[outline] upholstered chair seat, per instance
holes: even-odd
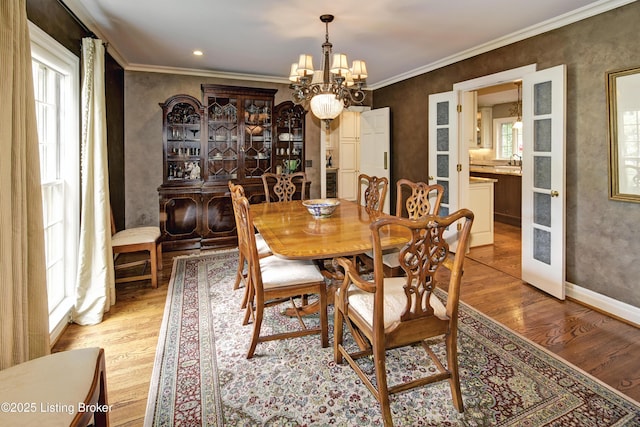
[[[154,243],[160,236],[160,231],[158,227],[151,226],[149,227],[137,227],[137,228],[121,230],[112,236],[112,245],[118,246],[142,243]]]
[[[262,278],[263,287],[266,289],[274,289],[280,287],[286,287],[292,285],[322,281],[324,277],[317,267],[312,261],[294,260],[283,259],[276,256],[270,256],[265,258],[260,259],[260,267]]]
[[[0,401],[4,404],[16,404],[15,411],[7,410],[0,411],[0,426],[88,426],[92,421],[96,427],[108,425],[109,408],[107,403],[105,366],[103,349],[98,348],[85,348],[56,353],[31,360],[0,371]],[[93,413],[94,408],[103,410]]]
[[[398,321],[398,320],[406,308],[406,296],[404,292],[405,279],[402,277],[384,278],[384,329],[388,328]],[[370,327],[373,327],[374,309],[374,294],[360,289],[355,286],[351,286],[349,290],[348,302],[351,311],[357,313],[363,318]],[[443,320],[447,320],[446,308],[439,298],[431,293],[429,300],[429,304],[434,311],[434,315]]]
[[[256,242],[256,246],[258,251],[258,255],[261,256],[271,255],[271,250],[268,245],[264,239],[260,234],[261,233],[257,233],[255,234]]]

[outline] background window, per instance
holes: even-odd
[[[507,118],[500,118],[494,119],[494,125],[496,146],[496,158],[510,160],[516,155],[521,159],[523,151],[523,142],[521,129],[514,128],[517,118],[515,117],[509,117]]]
[[[34,25],[30,24],[33,78],[39,145],[45,241],[46,269],[50,332],[54,343],[69,318],[69,312],[75,301],[75,288],[79,226],[79,154],[78,99],[79,73],[78,58]]]

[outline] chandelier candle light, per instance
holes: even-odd
[[[326,29],[325,41],[322,45],[323,59],[322,70],[314,70],[311,55],[301,54],[298,62],[292,64],[289,78],[291,85],[293,101],[297,104],[308,103],[314,115],[327,123],[339,115],[345,107],[362,103],[365,97],[364,87],[366,83],[367,73],[365,61],[355,59],[349,69],[346,54],[333,54],[333,60],[330,69],[328,64],[332,54],[332,45],[329,41],[328,24],[333,21],[334,15],[320,15],[320,20],[325,23]]]

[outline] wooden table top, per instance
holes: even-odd
[[[356,255],[372,249],[371,232],[368,225],[376,219],[387,215],[380,213],[372,213],[354,202],[340,199],[340,204],[330,218],[314,219],[300,201],[252,204],[251,209],[254,224],[269,246],[274,254],[291,259],[322,259]],[[383,248],[398,246],[407,241],[408,237],[407,231],[389,227],[382,241]]]

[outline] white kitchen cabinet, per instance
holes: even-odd
[[[477,144],[477,148],[492,148],[493,144],[493,130],[492,107],[480,107],[478,110],[478,123]]]
[[[474,214],[474,220],[471,232],[470,247],[493,244],[494,240],[494,185],[495,179],[485,178],[470,177],[469,184],[469,208]]]
[[[360,154],[359,150],[360,138],[360,112],[343,111],[340,116],[340,121],[339,132],[340,138],[339,142],[338,197],[355,201],[357,196],[357,179],[359,172]]]

